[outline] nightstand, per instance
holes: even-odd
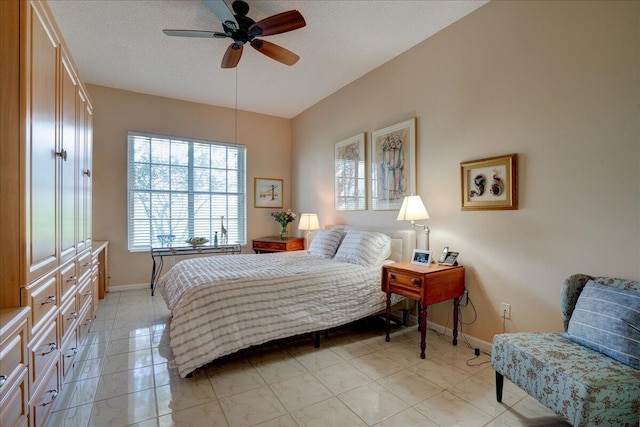
[[[268,236],[252,240],[252,249],[257,253],[287,252],[292,251],[304,250],[304,243],[305,239],[302,237],[291,237],[283,240],[278,236]]]
[[[427,306],[451,299],[454,301],[453,325],[453,345],[457,345],[457,335],[459,298],[463,295],[465,287],[465,269],[461,266],[444,266],[432,263],[428,267],[405,262],[383,265],[382,272],[381,289],[387,294],[386,317],[386,341],[390,341],[391,293],[398,294],[419,302],[419,329],[421,333],[420,358],[425,359]]]

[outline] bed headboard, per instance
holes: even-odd
[[[414,249],[416,248],[416,232],[412,229],[408,230],[367,228],[336,224],[337,225],[328,225],[324,228],[334,228],[341,227],[347,229],[374,231],[380,232],[388,235],[391,239],[391,254],[389,258],[394,261],[410,261],[412,258]]]

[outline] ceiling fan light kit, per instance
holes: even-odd
[[[221,68],[236,68],[241,58],[244,44],[249,44],[259,52],[277,61],[290,66],[296,63],[299,59],[298,55],[276,44],[255,37],[260,36],[266,36],[284,33],[307,26],[305,20],[297,9],[280,13],[256,22],[247,15],[249,11],[249,5],[241,0],[234,1],[232,5],[234,14],[229,9],[223,0],[202,0],[221,21],[224,32],[197,30],[187,30],[167,29],[163,30],[164,34],[171,36],[206,38],[230,38],[234,40],[227,49],[221,63]]]

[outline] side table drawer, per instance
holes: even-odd
[[[254,241],[253,244],[253,249],[257,250],[280,251],[285,251],[286,247],[285,243],[268,242],[264,242]]]
[[[23,366],[21,371],[16,372],[15,384],[10,388],[11,384],[5,384],[9,389],[5,392],[0,400],[0,426],[21,426],[25,424],[29,413],[28,406],[28,387],[27,368]]]
[[[408,297],[412,297],[416,299],[420,298],[423,285],[423,277],[421,276],[408,274],[405,272],[398,272],[390,269],[387,273],[387,279],[390,292]]]

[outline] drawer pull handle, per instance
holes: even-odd
[[[0,375],[0,389],[6,382],[8,377],[5,375]]]
[[[41,301],[41,305],[52,304],[50,303],[55,303],[56,299],[56,297],[54,296],[48,296],[45,300]]]
[[[50,401],[41,403],[40,406],[44,407],[54,402],[58,394],[58,391],[54,389],[44,392],[46,393],[50,393],[51,395],[51,399]]]
[[[55,155],[61,158],[66,162],[68,157],[68,155],[67,150],[64,150],[63,148],[63,150],[55,152]]]
[[[77,319],[77,312],[72,312],[66,320],[70,320]]]
[[[92,321],[92,319],[86,319],[84,325],[85,326],[90,325]]]
[[[65,357],[67,358],[71,358],[75,356],[78,352],[77,348],[72,348],[71,350],[70,348],[70,353],[66,354]]]
[[[76,278],[76,276],[71,276],[65,281],[67,282],[71,282],[75,280]]]
[[[44,356],[51,353],[57,349],[57,344],[55,343],[51,343],[47,344],[49,347],[49,351],[43,352],[42,351],[41,356]]]
[[[92,295],[92,291],[87,291],[83,296],[87,297]]]
[[[83,174],[88,177],[91,177],[91,171],[89,169],[85,169],[84,171],[83,169]]]
[[[91,265],[90,261],[89,263],[87,263],[83,264],[83,267],[87,267]]]
[[[413,278],[411,282],[416,286],[420,286],[421,281],[420,280],[420,279]]]
[[[395,280],[396,278],[395,274],[389,274],[389,278],[392,280]]]

